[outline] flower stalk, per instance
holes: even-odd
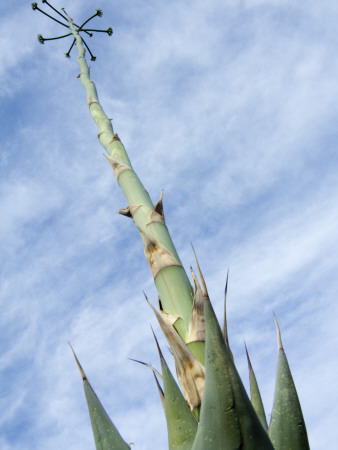
[[[160,203],[153,204],[148,193],[135,172],[125,149],[118,135],[114,131],[110,120],[100,104],[95,84],[90,78],[89,68],[85,58],[85,47],[89,52],[93,61],[94,57],[80,34],[81,28],[89,19],[80,27],[76,29],[71,18],[63,8],[69,27],[74,36],[74,41],[66,56],[70,55],[71,48],[76,45],[78,52],[78,62],[80,69],[80,79],[84,88],[85,88],[89,110],[98,128],[98,137],[107,154],[107,158],[113,169],[116,178],[128,202],[128,207],[122,210],[124,215],[132,218],[141,236],[143,243],[146,258],[152,272],[161,303],[164,312],[176,318],[173,326],[185,343],[189,337],[189,328],[193,299],[193,291],[188,277],[182,265],[165,223],[164,215],[158,213],[158,208],[163,208],[161,195]],[[194,342],[188,344],[192,352],[199,360],[204,359],[204,342]],[[99,9],[90,19],[103,13]]]

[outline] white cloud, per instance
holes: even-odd
[[[247,386],[247,372],[243,344],[246,339],[268,414],[271,410],[277,354],[272,310],[276,312],[306,418],[312,448],[330,449],[335,439],[331,432],[336,410],[333,393],[336,385],[335,337],[337,252],[337,183],[336,178],[337,66],[335,62],[337,5],[310,1],[299,9],[290,2],[214,2],[102,2],[104,16],[94,23],[99,27],[113,26],[115,35],[88,41],[98,58],[90,67],[104,107],[128,150],[134,166],[155,201],[164,187],[166,219],[186,268],[194,261],[189,241],[194,243],[217,313],[221,317],[226,270],[230,268],[229,300],[228,304],[230,337],[238,366]],[[137,450],[166,447],[166,425],[151,371],[126,359],[132,357],[159,365],[148,323],[157,324],[143,298],[143,288],[154,303],[156,295],[138,235],[131,222],[114,212],[126,205],[100,147],[78,75],[75,50],[69,62],[63,55],[71,41],[54,41],[40,47],[34,38],[39,32],[49,37],[59,32],[58,26],[30,9],[30,3],[1,15],[2,94],[2,146],[0,172],[0,223],[1,237],[0,364],[1,406],[5,412],[1,422],[1,448],[91,449],[93,442],[79,375],[66,341],[70,340],[103,404],[127,441],[133,441]],[[80,20],[96,8],[81,0],[72,3],[69,13]],[[20,21],[20,33],[12,32]]]

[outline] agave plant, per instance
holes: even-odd
[[[103,31],[110,35],[113,29],[99,30],[85,28],[86,24],[96,16],[101,17],[103,13],[99,10],[80,26],[76,25],[64,9],[59,11],[46,1],[42,1],[61,17],[62,22],[41,10],[36,3],[32,3],[33,10],[39,10],[68,29],[68,34],[48,39],[38,35],[39,42],[71,36],[73,41],[65,56],[69,57],[73,46],[77,46],[81,81],[86,93],[89,110],[98,128],[98,137],[107,154],[106,157],[127,200],[128,206],[118,212],[132,219],[142,239],[144,250],[159,296],[158,309],[146,298],[171,348],[179,384],[172,375],[154,335],[159,354],[162,374],[149,366],[153,372],[167,422],[169,450],[226,450],[231,449],[254,450],[260,449],[293,450],[309,449],[306,429],[296,390],[282,343],[280,330],[276,319],[279,355],[274,399],[269,428],[257,382],[247,350],[251,396],[250,400],[237,371],[229,344],[227,329],[226,309],[227,283],[225,290],[224,322],[221,330],[210,301],[206,284],[195,253],[195,258],[198,275],[191,268],[192,286],[175,248],[166,225],[163,209],[163,192],[155,205],[134,170],[124,147],[99,101],[95,85],[91,78],[85,57],[86,47],[91,56],[91,60],[96,60],[80,33],[92,35],[95,31]],[[73,350],[82,378],[97,450],[127,449],[131,446],[122,438],[97,397]]]

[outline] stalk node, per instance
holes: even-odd
[[[117,133],[114,133],[113,137],[112,138],[109,143],[111,143],[117,140],[117,141],[121,142],[121,141]],[[114,119],[110,119],[108,120],[112,120]]]
[[[91,98],[88,100],[88,105],[90,108],[93,103],[99,104],[99,102],[98,101]]]

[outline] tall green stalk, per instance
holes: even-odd
[[[140,233],[144,246],[145,254],[150,267],[164,312],[178,318],[173,325],[185,343],[188,339],[190,318],[192,310],[193,294],[192,287],[175,248],[165,222],[162,205],[162,194],[158,203],[153,204],[147,191],[135,172],[124,147],[118,135],[114,131],[111,121],[104,111],[99,101],[95,84],[90,78],[90,72],[85,57],[85,49],[80,35],[75,29],[69,15],[68,17],[70,28],[74,35],[78,52],[78,63],[81,71],[79,77],[86,92],[87,102],[91,115],[97,126],[99,141],[108,154],[107,159],[113,168],[115,176],[128,202],[128,207],[119,211],[124,215],[131,217]],[[204,346],[201,342],[197,347],[190,345],[197,358],[204,353]]]

